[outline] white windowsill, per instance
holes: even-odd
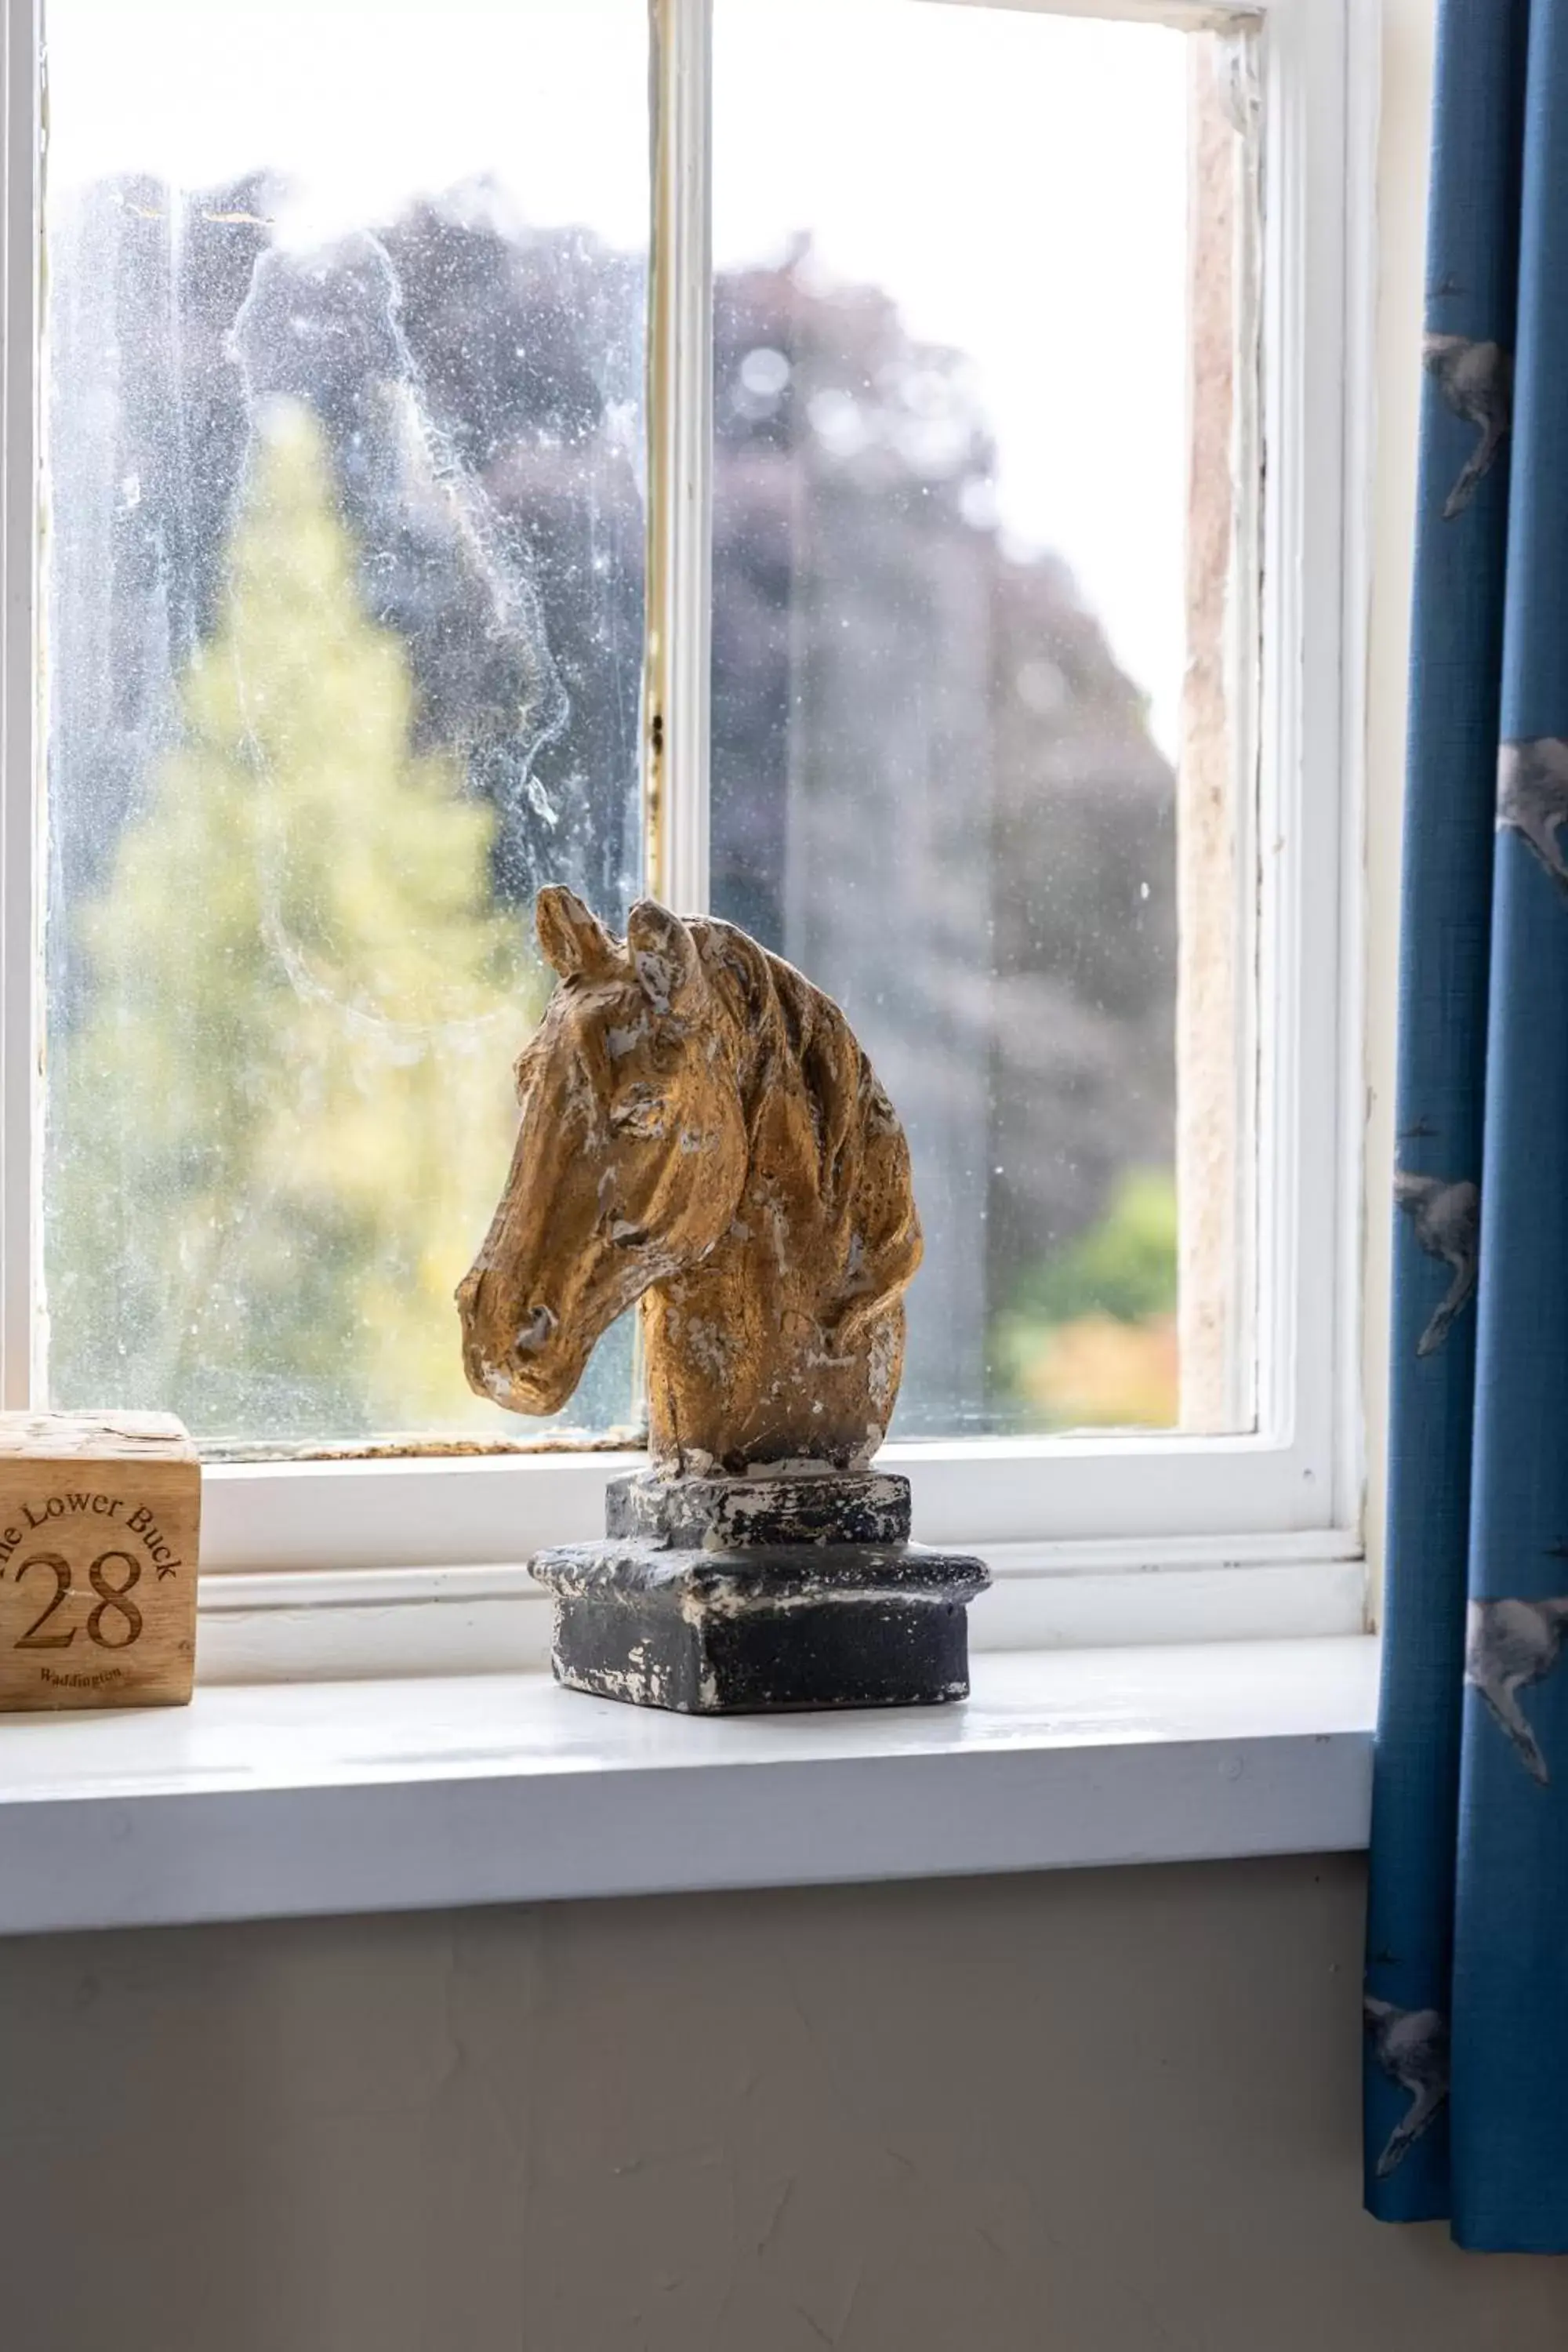
[[[542,1673],[203,1688],[189,1709],[7,1718],[0,1724],[0,1933],[159,1924],[1355,1849],[1366,1840],[1376,1643],[1354,1637],[977,1655],[971,1702],[952,1708],[709,1721],[666,1716],[560,1691]]]

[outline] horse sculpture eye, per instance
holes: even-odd
[[[609,1115],[610,1125],[616,1132],[647,1139],[659,1138],[664,1132],[666,1106],[659,1097],[638,1094],[631,1096],[611,1108]]]

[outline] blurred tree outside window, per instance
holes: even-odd
[[[495,908],[490,878],[495,818],[449,753],[411,751],[414,694],[403,640],[365,618],[319,426],[309,411],[282,404],[267,418],[248,464],[213,629],[181,682],[182,726],[121,832],[102,891],[83,908],[78,928],[88,958],[83,1019],[60,1043],[58,1133],[93,1141],[58,1154],[50,1231],[56,1377],[65,1391],[177,1412],[193,1425],[295,1434],[452,1416],[464,1393],[448,1332],[448,1305],[512,1129],[507,1043],[545,992],[519,929]]]

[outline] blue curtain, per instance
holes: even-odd
[[[1376,1763],[1365,2011],[1367,2200],[1373,2213],[1396,2221],[1447,2216],[1461,2245],[1492,2251],[1568,2252],[1568,0],[1442,0],[1431,204],[1403,914],[1385,1655]]]

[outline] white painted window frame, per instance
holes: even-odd
[[[1260,715],[1258,1337],[1261,1369],[1256,1435],[986,1439],[887,1446],[882,1460],[911,1476],[920,1535],[984,1548],[999,1579],[973,1629],[981,1645],[1352,1632],[1362,1622],[1360,1395],[1362,746],[1368,542],[1379,0],[1252,0],[1244,11],[1185,0],[999,0],[999,5],[1197,26],[1258,21],[1263,77],[1263,688]],[[542,1615],[523,1566],[537,1547],[600,1533],[605,1479],[641,1457],[601,1454],[213,1465],[205,1477],[204,1668],[225,1674],[452,1670],[542,1654]],[[38,1187],[38,460],[40,0],[4,0],[0,239],[0,1404],[24,1406],[37,1393],[32,1285]],[[645,721],[650,884],[689,911],[706,901],[710,456],[709,0],[653,0],[656,101],[649,643]]]

